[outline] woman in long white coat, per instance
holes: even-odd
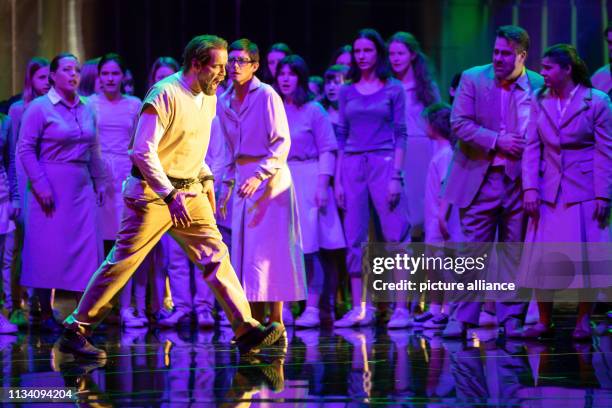
[[[232,85],[221,97],[218,112],[227,144],[229,160],[225,186],[235,185],[232,226],[232,262],[252,307],[254,319],[263,320],[265,302],[271,302],[270,321],[283,323],[282,302],[304,300],[306,296],[306,281],[296,201],[291,174],[287,162],[290,145],[289,129],[282,100],[272,87],[261,82],[254,74],[259,65],[259,52],[257,46],[248,40],[242,39],[230,44],[228,70]],[[234,188],[225,188],[219,209],[223,215],[225,206]]]

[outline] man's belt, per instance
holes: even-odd
[[[183,179],[167,176],[170,182],[175,189],[185,189],[194,184],[202,182],[202,180],[195,178]],[[131,174],[132,176],[141,180],[145,180],[141,172],[137,167],[133,165],[131,169]]]

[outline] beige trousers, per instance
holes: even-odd
[[[197,183],[184,190],[196,193],[197,197],[187,198],[187,206],[193,221],[189,227],[183,228],[173,226],[167,206],[148,186],[145,182],[129,176],[124,187],[124,196],[125,204],[120,229],[114,246],[106,259],[91,278],[76,310],[64,321],[64,325],[89,335],[93,327],[102,320],[111,308],[111,300],[126,284],[145,257],[166,232],[170,233],[197,267],[202,271],[204,279],[210,287],[232,323],[234,331],[255,327],[260,323],[252,318],[250,308],[243,290],[231,265],[227,248],[217,227],[211,205],[203,191],[202,185]]]

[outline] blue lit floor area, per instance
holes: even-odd
[[[176,330],[131,329],[122,331],[113,325],[99,331],[93,340],[108,351],[108,360],[96,363],[79,362],[59,351],[55,343],[59,335],[20,334],[0,336],[2,387],[75,387],[78,400],[56,406],[126,406],[148,407],[169,406],[290,406],[294,407],[383,405],[440,407],[457,406],[575,407],[612,407],[612,337],[609,332],[594,337],[589,343],[571,342],[572,317],[558,318],[556,336],[550,341],[495,341],[496,328],[475,330],[471,341],[446,341],[434,333],[409,330],[388,331],[383,328],[300,330],[289,328],[286,341],[250,358],[241,358],[231,344],[232,332],[226,329],[204,331],[191,328]],[[2,406],[19,406],[5,400]]]

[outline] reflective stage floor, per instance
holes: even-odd
[[[21,334],[17,336],[0,335],[2,387],[75,387],[79,406],[130,406],[147,407],[168,406],[187,407],[224,405],[229,406],[359,406],[369,404],[383,404],[389,406],[471,406],[564,407],[612,407],[612,337],[609,332],[586,343],[573,343],[570,338],[573,320],[568,317],[560,320],[554,340],[545,342],[495,341],[496,328],[477,330],[475,341],[446,341],[432,333],[409,330],[388,331],[383,328],[300,330],[289,329],[286,344],[268,349],[251,359],[241,359],[231,344],[232,332],[226,329],[205,331],[188,328],[176,331],[135,329],[121,331],[113,325],[99,331],[94,340],[108,350],[109,358],[100,364],[77,363],[54,345],[58,335]],[[10,403],[5,394],[4,406],[19,406]],[[75,406],[74,402],[54,405]]]

